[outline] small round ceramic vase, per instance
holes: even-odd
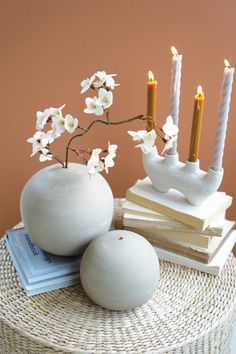
[[[74,163],[70,163],[67,169],[63,168],[58,164],[49,166],[39,171],[31,177],[24,187],[21,196],[20,207],[23,223],[33,242],[46,251],[58,255],[76,255],[81,254],[89,243],[97,236],[103,234],[109,230],[111,224],[113,212],[113,197],[112,192],[107,182],[100,174],[90,175],[86,166]]]
[[[82,257],[80,271],[81,282],[83,287],[89,298],[102,307],[112,310],[129,310],[141,305],[148,301],[152,296],[158,287],[159,281],[159,262],[155,251],[151,244],[143,237],[133,232],[122,230],[117,230],[108,232],[92,241],[85,251]]]

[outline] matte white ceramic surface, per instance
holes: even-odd
[[[41,248],[51,253],[59,255],[76,255],[82,253],[87,245],[97,236],[103,234],[108,231],[111,223],[113,211],[113,196],[110,188],[107,182],[99,173],[95,175],[89,175],[86,166],[74,163],[71,163],[67,169],[62,168],[59,164],[49,166],[37,172],[26,184],[22,192],[20,206],[22,219],[27,231],[30,235],[32,240]]]
[[[157,288],[159,283],[159,262],[153,247],[146,239],[136,233],[124,230],[115,230],[98,237],[86,249],[81,261],[80,274],[82,284],[85,291],[90,298],[97,304],[103,307],[113,310],[126,310],[134,308],[143,304],[150,299]]]
[[[195,162],[186,161],[186,165],[178,160],[178,154],[172,155],[166,154],[164,158],[160,156],[155,152],[151,152],[143,155],[143,162],[144,168],[152,183],[155,189],[161,192],[167,192],[171,188],[175,189],[184,194],[188,202],[193,205],[200,205],[211,195],[218,190],[223,178],[223,169],[220,171],[215,171],[210,168],[207,173],[199,168],[199,161]]]

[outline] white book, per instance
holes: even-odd
[[[209,236],[223,236],[225,232],[225,229],[229,223],[233,226],[235,222],[225,220],[220,227],[215,227],[209,228],[209,227],[202,231],[199,231],[189,226],[174,220],[170,222],[168,220],[160,219],[155,217],[140,215],[136,215],[131,213],[125,212],[123,218],[124,226],[139,227],[143,228],[156,229],[170,231],[171,233],[179,231],[179,232],[193,234],[199,234]]]
[[[232,197],[229,196],[222,192],[215,192],[199,206],[192,205],[187,202],[183,194],[171,188],[167,193],[161,193],[155,190],[149,178],[147,177],[142,180],[138,180],[136,184],[127,190],[126,198],[130,201],[158,212],[190,226],[200,231],[205,230],[215,219],[218,214],[224,212],[232,203]]]
[[[164,223],[167,225],[177,225],[187,230],[192,230],[196,231],[195,229],[185,224],[181,223],[177,221],[172,218],[160,213],[153,210],[132,202],[128,200],[125,200],[123,206],[124,213],[131,214],[138,216],[142,216],[149,217]],[[206,233],[211,233],[211,231],[214,235],[219,234],[223,231],[223,229],[225,218],[225,211],[218,213],[212,223],[205,229]]]
[[[175,229],[167,229],[163,228],[159,225],[154,226],[153,224],[149,227],[148,222],[144,223],[137,223],[135,219],[124,219],[124,225],[125,229],[139,233],[149,240],[150,239],[154,241],[158,242],[159,239],[164,239],[173,242],[178,242],[188,244],[192,246],[201,247],[206,249],[210,249],[210,245],[214,244],[214,240],[217,239],[223,238],[235,227],[235,223],[232,221],[225,220],[224,228],[221,237],[211,235],[211,236],[195,232],[191,232]]]
[[[175,253],[153,246],[160,260],[162,260],[174,263],[181,265],[214,275],[219,275],[222,270],[225,263],[235,244],[236,240],[236,231],[233,231],[230,236],[212,259],[208,264],[203,263]]]
[[[123,222],[124,226],[139,227],[143,229],[149,229],[155,231],[161,230],[171,233],[169,234],[174,234],[179,231],[183,234],[189,235],[194,234],[194,235],[217,236],[221,237],[225,235],[229,230],[231,226],[231,228],[235,225],[234,221],[225,220],[220,228],[221,229],[215,228],[211,229],[207,228],[202,231],[198,231],[192,227],[186,225],[175,220],[171,223],[159,220],[155,218],[149,216],[137,215],[128,213],[124,213]]]
[[[165,215],[151,209],[145,207],[141,205],[135,203],[128,200],[125,200],[123,207],[125,213],[131,213],[137,215],[154,217],[158,219],[170,220],[174,220],[169,217]]]

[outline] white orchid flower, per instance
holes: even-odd
[[[59,134],[61,135],[65,130],[65,118],[61,116],[53,116],[52,119],[53,124],[52,125],[53,129]]]
[[[51,138],[55,140],[57,138],[61,136],[61,132],[60,134],[57,129],[57,125],[56,123],[52,123],[51,126],[51,130],[47,132],[49,133],[47,134],[50,134]]]
[[[116,157],[116,153],[114,156],[114,153],[109,153],[104,159],[104,168],[107,174],[108,172],[108,168],[109,168],[113,167],[115,163],[114,163],[113,159]]]
[[[32,145],[32,152],[31,156],[33,156],[38,152],[40,151],[48,145],[48,138],[46,133],[39,131],[37,131],[34,135],[34,136],[28,139],[27,138],[27,142],[31,143]]]
[[[68,114],[65,117],[65,128],[70,134],[74,133],[74,132],[78,125],[78,120],[77,118],[73,118],[72,115]]]
[[[41,111],[37,111],[36,116],[36,130],[40,130],[43,129],[47,122],[49,118],[55,115],[62,116],[62,111],[65,106],[66,105],[63,105],[58,108],[51,107],[46,109],[42,112]]]
[[[155,142],[156,138],[156,134],[155,130],[151,130],[150,132],[149,130],[143,138],[144,144],[153,146]]]
[[[100,157],[99,156],[102,151],[102,149],[98,148],[94,149],[93,148],[92,153],[90,159],[88,161],[89,164],[94,166],[98,166],[100,159]]]
[[[105,82],[107,75],[105,71],[104,70],[102,71],[97,71],[95,74],[98,78],[104,82]]]
[[[104,169],[104,165],[100,160],[100,156],[99,156],[102,151],[102,149],[98,148],[94,149],[93,150],[90,159],[88,161],[87,165],[88,169],[88,173],[90,174],[94,174],[98,172],[100,172]]]
[[[100,78],[100,79],[105,81],[108,77],[113,77],[118,75],[116,74],[105,74],[107,73],[103,70],[104,71],[97,71],[95,75]]]
[[[142,141],[142,142],[134,147],[137,147],[135,148],[140,147],[143,152],[146,153],[157,150],[156,149],[155,145],[156,136],[156,132],[153,130],[149,131],[143,130],[141,130],[136,132],[130,131],[128,131],[128,134],[131,135],[134,141]]]
[[[82,94],[88,90],[91,86],[92,85],[94,80],[95,80],[95,75],[92,75],[91,78],[88,78],[82,81],[81,83],[82,91],[81,89],[81,94]]]
[[[94,88],[98,88],[102,87],[106,80],[106,76],[107,76],[105,71],[97,71],[94,75],[95,77],[93,81],[93,86]]]
[[[142,140],[143,140],[144,136],[148,133],[147,132],[146,130],[141,130],[136,132],[134,131],[128,131],[128,133],[133,139],[133,141]]]
[[[39,111],[37,111],[36,116],[36,130],[40,130],[43,129],[47,122],[50,116],[50,111],[49,113],[47,109],[43,112]]]
[[[162,130],[166,136],[172,137],[178,134],[179,130],[177,126],[173,123],[173,120],[171,116],[168,116],[166,120],[166,123],[163,125]]]
[[[108,152],[107,156],[100,159],[100,154],[102,151],[102,149],[98,148],[97,149],[93,149],[91,156],[87,164],[89,174],[94,174],[98,172],[102,172],[104,169],[108,174],[108,168],[112,167],[114,166],[114,162],[113,160],[116,156],[117,145],[108,143]]]
[[[116,151],[118,147],[118,146],[114,144],[110,144],[110,142],[108,142],[108,152],[107,156],[102,158],[104,161],[104,168],[107,174],[108,172],[108,168],[112,167],[114,166],[114,162],[113,160],[116,156]]]
[[[52,130],[51,130],[47,132],[45,138],[43,139],[46,139],[48,143],[48,144],[52,144],[56,137],[58,137],[57,133],[56,135],[55,132]]]
[[[90,114],[95,114],[95,115],[99,116],[103,114],[103,107],[97,104],[97,100],[98,100],[96,96],[93,98],[87,97],[85,100],[85,101],[87,108],[84,109],[84,112]]]
[[[171,137],[170,137],[166,135],[165,136],[164,138],[167,140],[166,142],[163,150],[161,154],[164,154],[165,152],[166,151],[173,147],[174,143],[177,139],[177,136]]]
[[[47,148],[44,148],[40,150],[40,154],[39,159],[40,162],[44,162],[48,160],[52,160],[53,156],[52,155]]]
[[[115,87],[120,85],[118,84],[116,84],[115,81],[112,76],[107,75],[105,83],[106,87],[111,88],[113,91]]]
[[[108,146],[108,152],[109,154],[114,156],[115,158],[116,154],[116,151],[118,147],[117,145],[113,144],[111,145],[109,141]]]
[[[64,109],[65,105],[64,103],[63,105],[57,108],[53,108],[53,107],[50,108],[51,112],[51,116],[61,116],[62,118],[62,110]]]
[[[99,172],[102,172],[105,168],[104,163],[101,161],[100,160],[97,166],[95,166],[91,165],[88,161],[87,168],[88,166],[88,173],[91,174],[95,174]]]
[[[113,93],[110,91],[105,90],[107,89],[101,88],[100,88],[98,92],[99,99],[98,97],[97,103],[98,105],[103,107],[103,109],[107,109],[108,108],[112,105],[113,101]]]
[[[99,88],[103,86],[104,85],[108,86],[106,87],[114,88],[114,86],[117,86],[112,78],[114,76],[116,76],[116,74],[106,74],[106,72],[104,71],[98,71],[94,74],[95,78],[93,84],[94,88]]]
[[[148,132],[147,133],[143,138],[143,144],[138,145],[135,147],[140,147],[143,152],[144,153],[148,153],[156,150],[155,144],[156,136],[156,132],[153,130],[152,130]]]

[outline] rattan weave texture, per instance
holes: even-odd
[[[148,353],[182,353],[229,354],[229,345],[236,304],[236,262],[234,256],[230,256],[220,276],[216,277],[177,265],[166,262],[161,262],[161,278],[160,287],[151,300],[141,307],[127,312],[110,311],[99,307],[92,303],[79,285],[31,297],[26,296],[20,286],[16,273],[6,249],[4,239],[0,240],[0,353],[8,354],[69,353]]]

